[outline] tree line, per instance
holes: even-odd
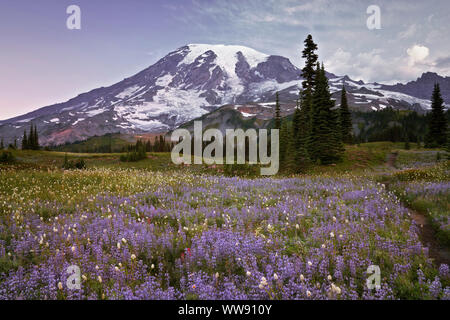
[[[28,135],[25,129],[24,134],[21,143],[21,149],[24,150],[38,150],[40,149],[38,132],[37,130],[37,126],[32,125],[31,123],[30,129]],[[18,149],[19,147],[17,141],[17,139],[14,139],[14,142],[9,144],[8,147],[10,149]],[[6,148],[6,146],[3,138],[0,138],[0,150],[2,150]]]
[[[126,146],[122,149],[122,152],[129,152],[141,148],[147,152],[169,152],[172,150],[173,144],[172,142],[166,140],[166,137],[163,135],[159,135],[157,136],[156,136],[153,143],[152,143],[150,139],[146,140],[140,139],[139,138],[135,144],[130,144]]]
[[[31,124],[28,136],[26,130],[24,130],[24,134],[22,140],[22,150],[39,150],[40,148],[39,143],[39,139],[37,130],[37,126],[35,126]]]
[[[132,162],[141,160],[147,158],[147,152],[170,152],[173,147],[173,142],[167,142],[164,135],[161,135],[156,137],[153,144],[152,144],[151,140],[146,140],[138,139],[136,143],[127,145],[122,151],[126,153],[120,156],[120,160],[124,162]]]

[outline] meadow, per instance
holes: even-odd
[[[64,153],[40,151],[13,151],[18,163],[0,165],[0,299],[450,299],[450,272],[448,264],[434,259],[421,237],[421,226],[410,216],[417,211],[432,220],[438,237],[444,246],[449,224],[449,162],[424,150],[401,150],[401,144],[385,143],[370,143],[348,147],[343,162],[333,166],[312,167],[306,175],[263,177],[250,175],[229,177],[221,166],[176,166],[171,163],[169,154],[149,154],[148,159],[133,163],[118,162],[119,154],[68,154],[72,158],[85,158],[88,170],[61,170]],[[370,265],[379,266],[381,273],[380,289],[369,289],[366,284]],[[68,266],[77,266],[81,273],[81,289],[68,289]],[[386,158],[392,152],[397,152],[398,167],[386,165]]]

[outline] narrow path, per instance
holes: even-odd
[[[450,250],[440,244],[436,237],[436,233],[433,227],[428,222],[427,216],[415,210],[408,208],[409,212],[410,210],[411,217],[419,227],[419,237],[422,244],[428,248],[429,257],[432,258],[436,265],[438,266],[443,263],[449,265],[450,265]],[[387,166],[395,169],[396,160],[399,153],[393,152],[387,155]],[[389,189],[389,183],[387,183],[386,188]]]
[[[395,168],[395,166],[398,154],[397,152],[392,152],[388,154],[387,159],[387,163],[388,167]]]
[[[411,217],[416,223],[419,227],[419,237],[423,245],[427,247],[429,251],[429,256],[433,259],[437,266],[443,263],[450,265],[450,253],[449,249],[445,247],[440,244],[436,237],[434,228],[429,224],[426,216],[414,210],[409,209],[411,213]]]

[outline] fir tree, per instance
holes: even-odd
[[[163,135],[160,135],[159,140],[160,138],[160,144],[159,142],[160,148],[160,152],[164,152],[165,150],[165,143]]]
[[[297,100],[296,107],[293,115],[292,126],[292,139],[295,140],[300,137],[301,127],[300,127],[302,123],[301,124],[301,120],[302,112],[301,114],[300,104],[299,100]]]
[[[159,152],[160,145],[159,144],[159,139],[157,135],[155,138],[155,139],[153,147],[154,148],[154,152]]]
[[[334,107],[334,100],[332,100],[324,68],[318,64],[316,70],[316,80],[313,98],[311,125],[311,131],[309,139],[310,151],[309,149],[311,160],[318,161],[322,164],[329,164],[339,159],[342,151],[337,112],[331,109]]]
[[[280,167],[285,167],[286,161],[287,151],[289,138],[290,136],[290,132],[288,122],[289,121],[283,120],[281,125],[279,137],[279,151]]]
[[[443,100],[441,96],[439,84],[436,83],[433,90],[432,99],[432,109],[430,117],[429,127],[428,132],[426,138],[426,147],[438,147],[446,145],[447,133],[447,120],[444,114]]]
[[[26,130],[24,130],[24,133],[22,141],[22,150],[27,150],[29,148],[28,145],[28,138],[26,132]]]
[[[345,86],[343,85],[341,96],[341,103],[339,111],[339,119],[341,131],[341,137],[343,142],[346,143],[350,144],[353,140],[352,135],[352,123],[351,114],[349,110],[348,105],[346,93]]]
[[[408,134],[406,134],[405,137],[405,142],[404,146],[405,150],[410,150],[410,146]]]
[[[315,82],[316,73],[315,68],[318,59],[318,55],[315,52],[318,48],[314,42],[311,35],[308,35],[304,41],[305,47],[302,52],[302,56],[305,60],[305,65],[302,71],[303,83],[302,81],[303,93],[309,92],[307,91],[312,92]]]
[[[34,129],[33,140],[33,144],[34,150],[39,150],[40,146],[39,145],[39,141],[37,129],[37,127],[35,124]]]
[[[276,92],[276,98],[275,113],[275,117],[274,119],[275,123],[274,128],[280,130],[281,128],[281,122],[280,107],[279,98],[279,94],[280,93]]]
[[[34,133],[33,126],[31,123],[30,128],[30,130],[28,136],[27,144],[29,149],[33,149],[33,135]]]
[[[3,137],[0,142],[0,150],[3,150],[4,148],[4,142]]]
[[[302,136],[300,137],[296,137],[297,140],[307,140],[311,132],[312,111],[313,99],[313,92],[316,80],[316,74],[315,67],[318,59],[318,55],[315,52],[318,48],[314,42],[311,35],[308,35],[304,42],[305,46],[304,50],[302,52],[302,56],[305,60],[305,66],[303,67],[301,75],[303,79],[302,86],[303,89],[301,93],[301,115],[299,118],[299,127],[303,130],[298,133]],[[310,146],[306,146],[308,151],[310,151]]]

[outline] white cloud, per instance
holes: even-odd
[[[425,61],[429,54],[429,49],[425,46],[417,45],[415,45],[407,49],[407,53],[409,57],[409,63],[408,61],[409,66],[414,66],[421,63]]]
[[[418,46],[420,49],[412,47],[407,50],[408,56],[397,57],[397,58],[386,57],[385,51],[378,49],[374,49],[368,52],[362,52],[354,55],[340,48],[327,60],[325,61],[325,65],[328,70],[338,75],[347,75],[357,80],[362,80],[366,82],[392,82],[394,78],[395,80],[401,82],[416,78],[423,72],[427,71],[430,66],[424,62],[429,53],[428,48]],[[414,59],[414,65],[410,64],[411,59]]]

